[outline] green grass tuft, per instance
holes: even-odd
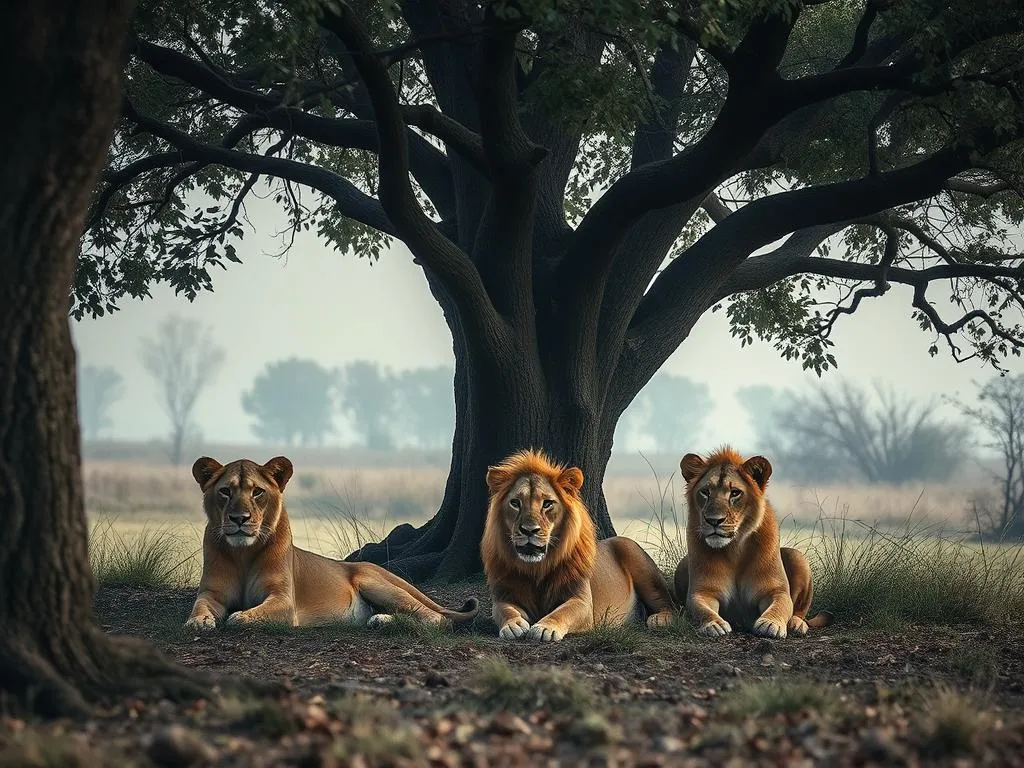
[[[583,633],[571,635],[565,639],[577,653],[584,654],[630,654],[636,652],[641,645],[644,638],[640,634],[642,630],[638,626],[628,625],[620,625],[598,624],[591,630]]]
[[[973,752],[981,737],[989,728],[992,718],[983,707],[983,703],[973,696],[940,686],[928,692],[927,699],[921,704],[927,711],[924,729],[923,751],[937,757]]]
[[[890,532],[856,521],[822,519],[807,549],[815,580],[815,603],[811,614],[822,608],[833,611],[837,623],[860,622],[880,628],[899,628],[907,623],[943,625],[970,624],[1000,624],[1024,611],[1024,545],[991,546],[974,543],[967,538],[950,538],[929,527],[912,525],[909,519],[904,529]]]
[[[444,627],[425,621],[413,612],[395,612],[390,622],[367,628],[368,631],[379,636],[407,638],[416,640],[430,644],[439,644],[452,639],[451,633]]]
[[[480,706],[491,711],[505,709],[525,714],[538,710],[546,710],[555,714],[577,717],[599,710],[600,700],[590,683],[573,675],[569,668],[511,667],[503,656],[490,655],[481,660],[471,678],[470,685]]]
[[[96,521],[90,534],[89,547],[90,561],[97,583],[101,586],[124,586],[140,588],[174,588],[195,585],[198,580],[199,551],[174,532],[162,529],[146,529],[129,540],[118,533],[113,518]]]
[[[792,714],[805,710],[814,711],[820,714],[827,714],[837,709],[840,703],[838,695],[834,689],[823,684],[809,681],[785,680],[769,680],[743,683],[731,691],[724,697],[723,708],[727,713],[738,716],[771,716],[782,713]]]
[[[415,761],[421,757],[422,747],[417,735],[397,714],[394,708],[383,702],[363,695],[356,694],[329,701],[328,710],[343,721],[348,729],[336,737],[331,746],[333,756],[346,764],[361,764],[369,766],[380,766],[395,765],[397,761]]]

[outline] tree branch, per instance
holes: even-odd
[[[473,332],[490,344],[503,324],[488,296],[479,273],[466,254],[440,232],[420,208],[409,180],[409,152],[406,127],[396,93],[386,67],[374,54],[370,40],[349,4],[343,1],[336,4],[337,11],[327,9],[320,20],[322,26],[340,39],[352,53],[353,62],[367,89],[374,111],[380,149],[378,167],[380,203],[414,256],[447,287],[464,320],[477,323]]]
[[[343,215],[392,236],[399,237],[399,233],[378,201],[367,195],[342,176],[318,167],[287,159],[247,153],[204,144],[175,128],[138,113],[129,101],[123,100],[122,115],[144,130],[176,147],[184,160],[223,165],[241,171],[272,176],[292,181],[319,190],[335,201]]]
[[[324,118],[285,103],[281,97],[262,94],[225,79],[225,75],[175,50],[139,39],[136,43],[136,54],[159,73],[182,81],[218,101],[247,113],[267,127],[284,130],[326,145],[378,152],[376,128],[372,120]],[[454,194],[448,160],[440,151],[415,133],[409,132],[411,169],[424,191],[445,218],[452,216]],[[418,127],[445,140],[451,140],[456,150],[464,150],[472,156],[474,150],[467,131],[460,133],[452,121],[434,119],[418,107],[408,107],[410,113],[422,122]]]

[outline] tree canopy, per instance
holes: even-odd
[[[605,295],[600,308],[584,314],[621,346],[664,337],[678,345],[689,328],[689,315],[723,303],[743,344],[760,337],[817,371],[834,364],[829,337],[835,321],[896,283],[913,288],[912,316],[928,333],[932,353],[944,337],[957,360],[973,354],[993,363],[1019,346],[1019,265],[1022,18],[1016,1],[695,0],[683,2],[524,0],[474,4],[453,0],[263,3],[142,1],[139,5],[121,122],[96,199],[77,278],[73,311],[77,316],[111,311],[122,297],[145,295],[153,281],[166,281],[189,297],[211,286],[210,270],[237,260],[245,200],[265,181],[296,231],[313,230],[336,248],[374,259],[390,239],[403,240],[460,307],[505,314],[516,299],[496,287],[513,262],[511,248],[474,253],[481,227],[503,226],[488,210],[523,177],[537,184],[534,230],[548,237],[533,269],[558,273],[563,305],[591,290]],[[652,358],[636,372],[645,382],[661,362]],[[935,306],[933,296],[952,297],[952,309]]]
[[[253,383],[252,389],[243,393],[241,400],[243,409],[256,419],[252,429],[258,437],[291,444],[297,441],[304,444],[320,443],[333,429],[335,374],[312,359],[302,359],[294,357],[268,363]]]

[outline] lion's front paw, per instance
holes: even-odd
[[[538,623],[532,626],[528,633],[530,639],[542,642],[550,642],[561,641],[565,635],[564,631]]]
[[[759,636],[776,639],[783,639],[787,637],[787,630],[785,625],[781,622],[767,618],[761,617],[755,623],[753,627],[753,633]]]
[[[793,635],[798,636],[805,636],[808,631],[808,626],[805,620],[797,616],[793,616],[788,623],[788,632]]]
[[[238,611],[229,615],[225,621],[225,625],[234,626],[253,623],[258,619],[247,611]]]
[[[522,616],[505,623],[499,630],[499,636],[503,639],[516,639],[521,637],[531,630],[531,625]]]
[[[718,637],[726,635],[732,632],[732,626],[726,621],[719,617],[715,617],[706,622],[698,628],[698,634],[708,637]]]
[[[210,614],[202,614],[200,615],[191,617],[185,622],[184,627],[189,629],[198,630],[208,630],[216,628],[216,620],[214,616]]]
[[[666,626],[672,623],[675,615],[669,611],[662,611],[648,616],[646,623],[648,628],[654,628]]]
[[[394,616],[390,614],[373,614],[367,621],[366,627],[374,627],[392,623],[394,620]]]

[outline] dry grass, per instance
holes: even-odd
[[[554,714],[580,717],[600,709],[600,700],[590,682],[575,676],[568,668],[512,667],[503,656],[491,655],[480,660],[470,680],[470,685],[480,706],[488,710],[508,710],[516,712],[531,712],[538,709],[546,710]]]
[[[142,588],[154,588],[188,586],[197,583],[200,564],[200,553],[195,544],[182,536],[179,529],[149,528],[144,526],[133,535],[126,535],[115,519],[105,519],[93,523],[89,547],[91,566],[97,583],[104,586],[128,586]]]
[[[991,728],[993,717],[984,707],[984,702],[976,695],[960,692],[944,686],[939,686],[923,693],[922,709],[927,712],[923,726],[923,746],[925,753],[937,758],[973,752],[980,741]]]
[[[839,696],[835,689],[818,683],[802,680],[784,680],[772,679],[755,682],[745,682],[728,693],[723,704],[724,711],[735,716],[746,717],[770,717],[777,714],[795,714],[802,711],[810,711],[822,715],[828,715],[838,709],[841,703]]]

